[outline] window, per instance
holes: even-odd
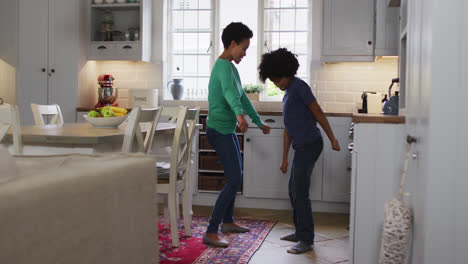
[[[209,77],[211,71],[212,59],[212,41],[213,25],[212,21],[213,15],[212,4],[212,0],[169,0],[168,33],[168,80],[176,78],[182,78],[184,86],[184,95],[186,99],[202,100],[206,100]]]
[[[310,31],[311,27],[310,18],[310,1],[306,0],[264,0],[263,13],[263,42],[261,54],[283,47],[296,54],[300,65],[297,74],[298,77],[309,83],[309,76],[310,72],[309,65],[311,48],[310,45]],[[266,83],[266,88],[262,95],[262,100],[281,100],[284,93],[280,90],[268,79]]]
[[[284,47],[298,55],[300,65],[297,76],[309,83],[310,38],[311,21],[310,16],[310,10],[311,0],[238,0],[234,1],[220,0],[169,0],[168,31],[168,65],[167,76],[168,80],[175,78],[183,78],[185,90],[184,95],[186,100],[207,100],[209,76],[215,60],[223,50],[223,45],[221,39],[222,30],[231,22],[241,22],[247,25],[254,33],[247,55],[237,67],[243,84],[254,84],[259,83],[257,66],[263,53]],[[281,100],[283,93],[267,80],[266,89],[261,96],[261,100]]]

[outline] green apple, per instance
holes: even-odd
[[[106,108],[102,110],[102,116],[105,117],[113,117],[114,115],[113,111],[111,109],[107,108]]]
[[[88,113],[88,117],[93,117],[94,118],[99,116],[98,112],[94,110],[92,110]]]

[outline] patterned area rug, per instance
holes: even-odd
[[[159,223],[159,235],[160,263],[165,264],[169,263],[186,264],[192,263],[203,264],[219,263],[226,264],[246,264],[258,249],[276,222],[267,220],[258,220],[242,218],[236,218],[235,222],[243,226],[249,227],[251,231],[247,233],[239,234],[224,234],[220,233],[218,234],[230,243],[229,248],[221,248],[209,247],[202,243],[202,238],[208,224],[208,217],[198,216],[194,216],[192,223],[192,237],[185,236],[183,229],[183,221],[179,220],[180,247],[173,248],[171,242],[170,229],[165,229],[161,217]]]

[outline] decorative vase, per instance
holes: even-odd
[[[167,87],[168,91],[172,94],[174,100],[179,100],[183,98],[184,88],[184,87],[182,84],[183,79],[172,79],[167,83]],[[169,88],[169,86],[172,82],[172,84]]]
[[[259,101],[259,94],[257,93],[246,93],[247,97],[251,100],[249,101]]]

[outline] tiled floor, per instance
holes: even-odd
[[[305,254],[299,255],[287,254],[286,248],[294,244],[293,243],[279,240],[279,237],[293,232],[294,228],[290,211],[258,209],[245,209],[241,208],[235,210],[235,216],[242,217],[247,217],[257,219],[268,219],[277,220],[278,222],[267,237],[261,247],[251,259],[249,263],[254,264],[274,263],[277,264],[290,264],[288,263],[300,264],[304,263],[311,264],[348,264],[349,256],[349,232],[347,229],[349,222],[349,216],[346,214],[314,213],[316,236],[314,250]],[[209,216],[211,212],[211,207],[198,206],[194,206],[193,210],[195,215],[202,215]]]

